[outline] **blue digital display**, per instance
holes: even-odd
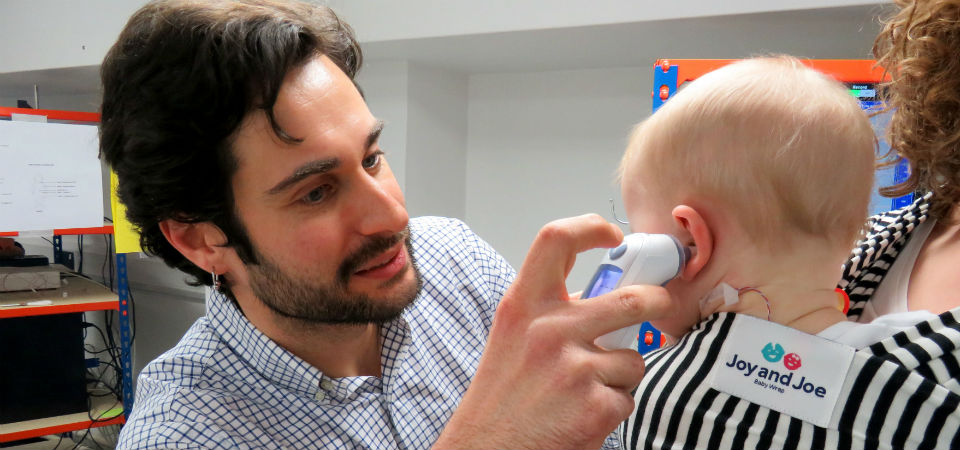
[[[871,83],[848,84],[852,94],[860,100],[861,108],[870,115],[871,123],[878,138],[877,158],[885,161],[896,160],[896,154],[890,152],[890,147],[886,139],[886,130],[890,122],[891,111],[882,112],[883,104],[876,95],[875,86]],[[901,160],[896,164],[878,168],[876,172],[869,208],[869,214],[872,215],[906,206],[913,202],[913,195],[910,194],[893,199],[880,195],[879,188],[895,185],[907,179],[909,175],[909,163],[905,160]]]
[[[622,269],[612,265],[601,265],[587,289],[585,290],[586,294],[581,298],[592,298],[609,292],[615,288],[617,283],[623,274]]]

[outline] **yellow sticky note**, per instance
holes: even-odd
[[[116,251],[118,253],[127,253],[140,252],[139,235],[130,222],[127,220],[125,207],[119,200],[117,196],[118,179],[116,173],[111,171],[110,193],[111,199],[111,207],[113,220]]]

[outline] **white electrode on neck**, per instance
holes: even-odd
[[[701,309],[703,309],[705,304],[719,298],[723,298],[725,306],[729,306],[739,302],[739,290],[726,283],[722,282],[719,284],[700,300]]]

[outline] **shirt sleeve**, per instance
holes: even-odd
[[[621,442],[619,437],[622,431],[623,424],[622,424],[608,436],[603,443],[602,450],[622,450],[623,448],[622,442]]]

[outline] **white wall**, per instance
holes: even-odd
[[[385,152],[389,165],[402,189],[405,185],[406,172],[408,122],[408,62],[381,60],[366,62],[357,77],[357,82],[364,94],[368,107],[374,116],[384,121],[385,125],[379,143]]]
[[[94,112],[98,111],[100,103],[100,98],[99,94],[92,92],[80,94],[68,95],[59,94],[51,96],[42,94],[38,96],[40,101],[41,108],[47,109],[90,112]],[[4,97],[0,97],[0,106],[5,107],[17,107],[17,100],[27,100],[30,105],[36,107],[36,103],[32,92],[16,96]]]
[[[631,0],[568,0],[561,2],[546,0],[489,0],[485,1],[463,0],[407,0],[400,2],[392,0],[330,0],[326,2],[340,14],[355,28],[360,39],[365,42],[490,33],[557,28],[561,28],[735,14],[742,14],[817,8],[880,4],[879,0],[780,0],[776,1],[738,0],[695,0],[652,2]]]
[[[467,150],[467,123],[468,79],[466,75],[432,68],[411,63],[409,75],[409,113],[405,193],[410,216],[437,215],[464,219],[466,209],[464,205]]]
[[[647,69],[596,69],[588,70],[511,74],[476,75],[470,78],[469,132],[466,199],[468,224],[497,249],[518,269],[535,234],[546,223],[554,219],[588,213],[598,213],[611,220],[609,198],[619,199],[619,192],[612,177],[632,125],[649,115],[652,72]],[[600,256],[599,251],[592,251],[581,258],[568,279],[568,288],[573,291],[583,288]]]
[[[464,180],[466,169],[467,97],[467,75],[404,61],[371,61],[361,71],[357,79],[372,113],[386,123],[380,142],[392,170],[405,194],[410,216],[435,215],[464,218]]]
[[[780,0],[775,2],[751,0],[691,0],[655,3],[630,0],[587,0],[556,2],[549,0],[490,0],[486,1],[462,0],[408,0],[401,2],[390,0],[313,0],[333,6],[355,29],[362,42],[547,29],[710,16],[887,3],[877,0]],[[0,5],[0,28],[7,37],[0,49],[0,73],[67,67],[98,65],[128,19],[147,0],[5,0]]]
[[[84,1],[60,0],[7,0],[0,4],[0,28],[4,34],[4,45],[0,46],[0,73],[80,66],[98,65],[128,19],[147,0],[106,0]]]

